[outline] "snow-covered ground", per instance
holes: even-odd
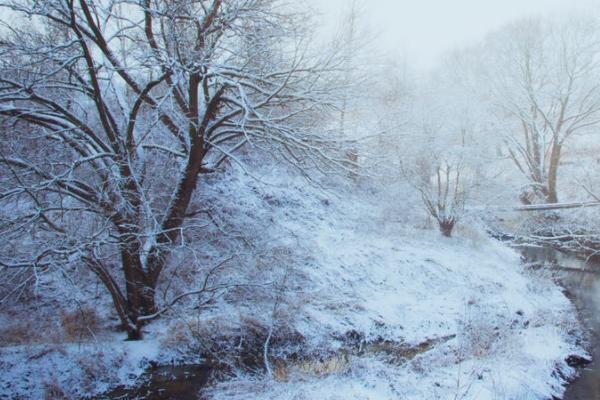
[[[82,344],[46,344],[0,348],[0,399],[70,399],[107,391],[120,384],[133,384],[136,378],[143,373],[149,361],[158,357],[159,342],[153,340],[138,342],[124,342],[122,335],[114,336],[112,341],[104,340]]]
[[[484,236],[475,228],[462,227],[452,239],[444,238],[435,231],[418,228],[424,220],[415,201],[363,183],[353,183],[336,197],[326,190],[307,185],[304,179],[282,169],[262,168],[261,183],[239,171],[229,173],[205,192],[223,222],[251,239],[254,256],[244,255],[245,262],[226,272],[219,282],[244,282],[253,284],[244,290],[239,287],[219,297],[207,308],[191,311],[189,302],[149,328],[144,343],[126,343],[109,334],[87,344],[24,345],[0,348],[0,398],[39,398],[54,385],[72,396],[101,392],[119,383],[132,383],[150,359],[168,360],[182,356],[189,341],[173,338],[173,330],[192,323],[205,326],[225,337],[251,320],[256,326],[272,327],[275,336],[284,329],[302,338],[298,345],[303,354],[312,354],[323,363],[339,357],[336,368],[306,367],[291,362],[277,366],[275,359],[287,356],[285,344],[273,343],[267,352],[275,370],[273,377],[240,372],[236,377],[207,388],[205,394],[216,399],[544,399],[562,395],[564,380],[576,372],[564,362],[569,355],[584,353],[576,344],[578,328],[575,310],[548,274],[524,270],[517,253]],[[207,259],[215,262],[242,248],[229,242],[225,245],[211,241],[206,247]],[[369,344],[386,342],[397,348],[415,348],[424,343],[435,343],[409,356],[403,353],[396,357]],[[357,339],[366,350],[354,353],[345,351],[349,334]],[[89,365],[103,365],[88,372]]]

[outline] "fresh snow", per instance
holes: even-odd
[[[76,398],[107,391],[113,387],[123,384],[133,384],[148,366],[148,362],[158,358],[159,343],[154,339],[140,342],[126,342],[123,335],[116,335],[110,340],[99,341],[87,344],[64,344],[17,346],[10,348],[0,348],[0,398],[5,399],[23,398],[32,399],[54,398],[49,394],[52,387],[58,387],[69,398]]]
[[[246,301],[231,295],[220,297],[213,307],[202,311],[201,318],[226,332],[250,317],[267,326],[290,326],[305,338],[304,351],[313,354],[331,354],[344,345],[341,339],[349,332],[359,332],[367,342],[382,339],[410,345],[451,337],[409,361],[391,363],[381,354],[367,352],[362,356],[349,356],[347,367],[322,376],[293,370],[285,380],[239,372],[237,377],[208,387],[204,394],[216,399],[479,399],[545,399],[562,395],[564,381],[576,372],[564,362],[570,354],[585,354],[575,341],[579,330],[574,308],[548,273],[526,271],[517,253],[473,228],[461,228],[453,239],[442,238],[435,230],[419,228],[424,218],[417,202],[407,201],[391,207],[395,200],[361,182],[342,195],[332,196],[329,191],[308,185],[305,180],[284,169],[264,167],[260,182],[238,170],[226,174],[207,187],[205,194],[223,221],[233,221],[235,228],[255,240],[255,250],[270,254],[283,254],[267,267],[251,265],[236,272],[235,280],[252,283],[285,281],[284,299],[276,308],[273,294]],[[144,342],[133,343],[112,337],[88,345],[24,346],[0,348],[0,398],[8,398],[20,395],[42,398],[45,384],[55,382],[75,395],[98,393],[118,384],[132,384],[152,359],[166,361],[177,358],[176,350],[164,345],[169,325],[183,318],[179,311],[150,326]],[[206,246],[208,260],[223,259],[234,248]],[[84,365],[97,365],[97,375],[85,372]]]

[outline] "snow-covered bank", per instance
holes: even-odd
[[[249,326],[273,331],[273,340],[266,352],[275,377],[238,372],[237,377],[206,389],[206,394],[217,399],[455,399],[545,399],[562,394],[563,380],[575,373],[563,360],[584,351],[575,344],[578,327],[574,308],[548,275],[524,271],[517,253],[471,229],[461,229],[453,239],[442,238],[436,231],[417,229],[415,221],[423,221],[409,199],[390,208],[385,193],[359,185],[337,197],[309,185],[300,177],[271,168],[264,168],[261,178],[270,183],[266,185],[235,171],[205,192],[206,202],[212,206],[221,228],[229,232],[228,240],[211,240],[202,245],[208,266],[235,252],[241,260],[214,283],[245,283],[249,286],[235,286],[198,309],[205,299],[191,300],[178,306],[173,312],[149,328],[143,343],[103,342],[86,345],[61,345],[61,349],[31,358],[32,346],[0,347],[0,396],[40,398],[52,384],[71,396],[97,393],[120,383],[132,383],[151,359],[168,361],[197,355],[197,349],[241,347]],[[387,342],[408,347],[451,337],[405,360],[385,352],[369,351],[346,356],[337,368],[313,368],[288,361],[294,352],[326,361],[343,351],[349,336],[361,344]],[[109,367],[87,372],[80,360]],[[243,238],[236,242],[232,232],[243,232]],[[288,340],[280,340],[284,332],[289,332]],[[262,342],[256,352],[263,354]],[[215,238],[222,238],[216,229]]]
[[[544,399],[562,395],[564,379],[575,373],[564,361],[569,355],[583,353],[574,343],[575,311],[556,285],[547,277],[532,275],[521,270],[517,254],[494,243],[462,244],[463,238],[447,241],[426,233],[424,238],[387,240],[376,235],[366,237],[347,230],[342,236],[320,236],[329,261],[328,278],[307,311],[303,322],[304,334],[317,337],[352,329],[364,332],[367,340],[379,338],[416,344],[424,340],[456,334],[456,338],[404,363],[386,362],[386,355],[368,355],[351,358],[342,373],[315,377],[296,371],[285,381],[244,377],[220,384],[209,392],[216,398],[246,398],[251,393],[253,398],[280,399]]]
[[[10,348],[0,348],[0,399],[70,399],[106,391],[113,387],[123,383],[133,384],[135,378],[143,373],[149,361],[158,358],[158,343],[152,340],[144,342],[122,342],[122,334],[110,341],[101,341],[83,344],[47,344],[31,346],[17,346]]]

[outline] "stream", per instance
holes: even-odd
[[[587,262],[579,258],[555,250],[551,248],[526,247],[521,249],[523,255],[529,262],[542,263],[549,265],[556,271],[559,282],[565,289],[567,294],[578,310],[580,320],[587,332],[587,341],[586,348],[592,357],[592,362],[580,371],[580,377],[568,386],[563,400],[600,400],[600,262]]]
[[[201,399],[199,392],[208,382],[213,368],[207,365],[181,365],[179,366],[159,366],[150,368],[142,378],[143,383],[136,387],[117,387],[109,392],[95,398],[94,400],[197,400]]]
[[[555,271],[558,281],[564,288],[568,297],[572,300],[578,310],[580,319],[587,332],[586,348],[593,358],[592,362],[580,370],[580,377],[567,387],[563,400],[600,400],[600,262],[587,262],[574,256],[565,254],[548,247],[527,247],[519,246],[518,248],[528,263],[543,265]],[[207,384],[212,371],[211,367],[204,365],[188,365],[186,366],[160,366],[149,369],[145,374],[143,382],[140,386],[132,388],[119,387],[95,399],[107,399],[182,400],[195,400],[199,398],[198,392]]]

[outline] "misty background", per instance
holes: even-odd
[[[418,1],[404,0],[371,0],[367,1],[345,0],[307,0],[320,14],[318,18],[324,36],[338,29],[345,13],[355,4],[360,11],[359,19],[371,36],[371,45],[395,62],[407,58],[414,67],[427,69],[433,67],[444,53],[458,47],[472,44],[482,39],[485,35],[507,23],[523,17],[539,17],[547,15],[559,15],[584,12],[600,13],[600,4],[595,0],[425,0]]]

